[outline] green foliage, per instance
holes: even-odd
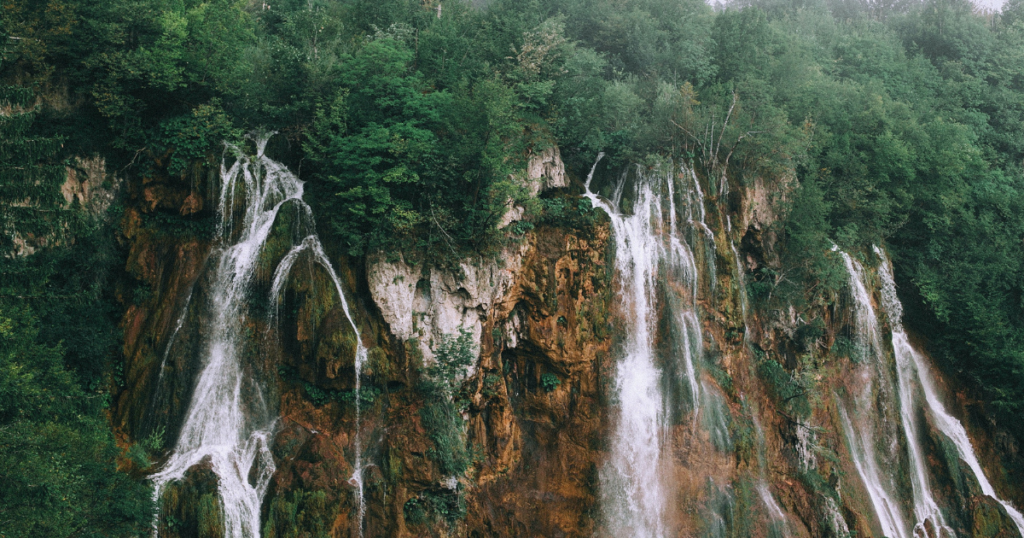
[[[408,500],[403,507],[403,515],[408,522],[414,525],[419,525],[427,523],[434,519],[441,520],[451,525],[464,518],[466,514],[466,504],[461,492],[457,490],[427,490],[422,492],[417,496]]]
[[[445,256],[458,258],[464,251],[479,251],[494,241],[495,228],[512,200],[520,196],[509,176],[518,170],[515,147],[522,131],[516,123],[514,90],[496,80],[461,83],[450,90],[433,90],[425,76],[414,69],[414,51],[403,40],[388,34],[367,42],[356,53],[345,58],[338,75],[341,88],[332,101],[319,109],[305,148],[323,190],[323,207],[329,216],[333,230],[343,239],[352,255],[410,242],[429,254],[440,248]]]
[[[502,377],[493,373],[489,373],[484,377],[484,381],[481,393],[484,397],[492,397],[498,394],[499,387],[502,383]]]
[[[295,368],[285,365],[278,365],[278,376],[291,383],[296,383],[302,386],[304,396],[317,407],[333,402],[354,403],[358,396],[361,405],[373,405],[381,393],[380,388],[367,384],[362,385],[357,395],[355,390],[345,390],[325,389],[303,379]]]
[[[114,342],[113,312],[103,295],[110,258],[109,242],[97,239],[104,230],[78,211],[65,205],[60,188],[67,176],[58,156],[64,141],[40,129],[32,90],[0,84],[0,214],[0,453],[0,528],[7,536],[138,535],[148,532],[152,507],[148,487],[119,471],[117,461],[123,455],[101,411],[109,400],[102,382]],[[4,3],[5,14],[14,13],[12,29],[28,32],[29,41],[40,35],[65,36],[67,27],[36,29],[30,23],[39,12],[20,2]],[[21,67],[31,69],[60,47],[28,46],[15,51]],[[69,26],[67,5],[51,3],[52,12],[35,21]],[[9,41],[6,24],[0,23],[1,67],[7,67]]]
[[[33,131],[38,109],[32,105],[35,95],[27,88],[0,85],[0,110],[6,111],[0,115],[0,256],[4,257],[62,240],[62,228],[69,216],[65,209],[60,187],[65,178],[65,168],[57,158],[64,141],[59,138],[42,136]],[[0,39],[7,39],[0,26]]]
[[[427,403],[421,408],[419,413],[422,424],[434,446],[427,451],[428,455],[438,466],[439,471],[445,476],[462,476],[469,467],[470,460],[464,436],[464,426],[460,410],[453,403],[441,401]]]
[[[99,530],[113,534],[148,533],[151,516],[151,497],[148,487],[117,470],[116,461],[121,453],[101,413],[102,393],[85,391],[77,381],[75,373],[65,368],[63,345],[48,345],[40,342],[39,321],[32,309],[5,301],[0,312],[0,428],[4,433],[0,438],[0,480],[5,484],[0,490],[0,515],[4,531],[12,536],[67,536],[77,534],[91,535]]]
[[[440,472],[447,477],[462,477],[472,462],[466,444],[462,412],[465,403],[456,391],[474,361],[472,333],[462,330],[457,338],[446,334],[436,345],[434,363],[424,369],[424,376],[418,387],[426,401],[419,413],[422,424],[434,446],[428,450],[428,455],[438,466]]]
[[[186,239],[191,238],[205,240],[211,239],[215,236],[217,228],[217,218],[213,216],[192,215],[183,216],[161,212],[142,214],[142,228],[152,231],[161,236]]]
[[[801,415],[805,415],[811,411],[808,401],[808,389],[795,377],[776,361],[766,356],[762,352],[757,362],[757,371],[760,378],[764,380],[771,395],[778,403],[780,407]]]
[[[558,376],[552,373],[548,372],[541,375],[540,386],[544,391],[549,393],[554,391],[561,385],[561,381]]]
[[[326,492],[320,491],[307,492],[299,488],[277,496],[271,501],[262,535],[267,538],[326,538],[331,536],[331,530],[337,515],[337,504],[329,502]]]
[[[180,175],[194,163],[203,161],[212,148],[220,146],[225,140],[236,138],[230,120],[215,99],[211,104],[201,104],[187,114],[165,120],[159,127],[162,136],[158,136],[154,143],[157,147],[164,146],[171,156],[167,166],[167,172],[172,175]]]
[[[144,439],[139,443],[142,447],[151,452],[156,453],[160,451],[164,448],[166,431],[163,425],[157,427]]]
[[[112,1],[80,0],[80,13],[85,22],[71,39],[84,40],[72,54],[75,79],[87,89],[101,114],[109,120],[118,146],[133,149],[147,147],[157,140],[177,139],[185,144],[180,148],[184,154],[196,152],[198,124],[215,119],[216,97],[229,93],[244,75],[242,57],[246,45],[254,39],[252,19],[239,0],[215,0],[211,2],[154,0],[140,2],[123,0]],[[174,128],[182,128],[182,134],[168,134]]]
[[[425,392],[439,395],[451,400],[457,399],[456,391],[470,368],[475,362],[474,345],[472,335],[468,330],[460,329],[459,336],[444,335],[435,346],[433,363],[425,368],[427,378],[422,383]]]
[[[540,214],[538,221],[543,224],[568,228],[578,232],[583,232],[593,228],[597,221],[598,212],[594,209],[590,200],[586,198],[553,197],[540,199]]]

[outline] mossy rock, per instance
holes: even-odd
[[[973,512],[973,524],[970,537],[975,538],[1020,538],[1021,536],[1013,522],[999,503],[990,497],[984,496],[979,496]]]
[[[331,530],[338,513],[338,505],[330,499],[324,491],[305,492],[301,488],[276,497],[270,503],[266,522],[263,528],[263,538],[327,538],[331,536]]]
[[[158,535],[165,538],[222,538],[225,533],[225,522],[222,506],[217,492],[218,478],[208,464],[204,463],[190,469],[181,480],[168,484],[160,499],[161,508],[158,523]]]

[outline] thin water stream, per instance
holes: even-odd
[[[982,468],[965,429],[961,422],[947,412],[938,395],[923,356],[911,344],[902,326],[902,305],[897,294],[891,264],[883,250],[875,245],[874,251],[880,259],[879,274],[882,282],[881,293],[883,307],[887,314],[892,331],[892,344],[897,361],[902,393],[908,395],[903,398],[913,407],[915,390],[914,380],[924,393],[925,405],[937,428],[954,444],[961,459],[966,462],[979,483],[984,494],[994,499],[1002,505],[1022,535],[1024,535],[1024,515],[1009,503],[998,497]],[[953,531],[944,526],[940,512],[934,523],[947,530],[951,536]],[[918,504],[915,499],[915,512]],[[908,433],[917,431],[913,428]],[[919,513],[919,521],[923,521]],[[915,497],[917,493],[915,484]]]

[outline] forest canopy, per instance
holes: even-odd
[[[396,248],[442,263],[493,251],[529,226],[498,227],[511,204],[523,202],[534,219],[544,211],[515,179],[530,155],[557,144],[573,177],[584,176],[600,150],[617,166],[657,156],[689,160],[708,178],[724,171],[734,183],[795,178],[779,236],[783,262],[790,269],[776,296],[800,303],[829,285],[830,245],[865,253],[875,244],[890,248],[909,323],[949,369],[971,378],[1011,429],[1024,401],[1024,3],[1010,0],[999,13],[981,11],[965,0],[740,0],[713,8],[698,0],[1,0],[0,5],[0,134],[0,217],[4,228],[0,307],[0,427],[17,433],[19,448],[60,451],[53,428],[97,424],[103,375],[109,374],[116,310],[105,298],[106,272],[92,265],[72,277],[55,269],[63,258],[108,263],[102,248],[81,249],[56,240],[48,253],[19,259],[12,238],[59,231],[97,238],[96,226],[57,199],[59,167],[69,156],[101,153],[126,173],[183,175],[199,162],[218,162],[224,142],[255,130],[280,132],[280,155],[307,180],[321,228],[351,257]],[[62,439],[60,443],[86,443],[97,461],[113,462],[113,440],[103,436]],[[76,344],[61,325],[90,318],[102,340]],[[106,516],[119,525],[142,524],[135,507],[121,506]],[[92,490],[99,473],[68,478],[79,491]],[[49,390],[68,395],[59,406],[40,395]],[[0,464],[4,484],[15,473],[4,459]],[[29,298],[12,288],[39,290]]]

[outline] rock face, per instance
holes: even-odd
[[[565,170],[565,166],[561,158],[560,152],[557,146],[551,146],[537,153],[531,153],[528,159],[525,174],[522,184],[529,196],[536,198],[540,193],[553,189],[568,187],[568,181]],[[513,222],[523,219],[524,207],[514,204],[506,213],[499,224],[498,229],[504,228]]]
[[[280,419],[271,449],[277,468],[262,507],[263,536],[516,536],[577,537],[604,536],[600,471],[609,459],[608,434],[615,424],[615,371],[622,321],[611,226],[600,211],[592,221],[543,222],[494,258],[465,260],[456,270],[407,263],[398,253],[381,253],[356,261],[328,251],[352,307],[358,333],[348,324],[325,273],[312,266],[287,282],[274,324],[255,314],[245,324],[254,333],[267,335],[267,347],[253,351],[253,367],[267,374]],[[759,178],[724,200],[708,199],[707,227],[716,240],[693,239],[695,257],[708,265],[697,294],[703,361],[698,375],[704,399],[698,422],[668,386],[661,474],[670,485],[663,516],[671,536],[881,536],[873,506],[855,468],[833,395],[859,382],[841,348],[851,317],[839,296],[831,303],[763,311],[746,294],[778,260],[774,243],[775,200],[768,193],[786,190]],[[172,444],[196,374],[196,346],[205,333],[197,304],[204,304],[206,264],[216,246],[208,235],[160,225],[159,214],[200,224],[212,211],[207,189],[176,178],[156,177],[129,181],[122,228],[127,274],[120,293],[125,304],[124,383],[111,416],[125,439],[141,439],[165,427],[165,446]],[[1018,537],[1003,506],[985,496],[942,434],[921,413],[922,443],[936,493],[957,536]],[[1014,487],[1016,445],[984,418],[984,409],[961,390],[947,382],[941,387],[953,412],[964,421],[993,485],[1019,506],[1023,499]],[[221,517],[211,497],[217,481],[199,464],[163,503],[185,530],[164,529],[166,535],[217,535]],[[426,372],[438,359],[439,343],[462,332],[468,333],[473,364],[449,394],[437,391]],[[557,148],[552,147],[532,157],[527,175],[539,191],[569,185]],[[271,241],[253,286],[252,312],[261,312],[263,292],[282,256]],[[656,346],[662,367],[673,360],[671,323],[659,319]],[[68,188],[69,196],[87,199],[93,175]],[[354,357],[358,342],[367,350],[358,391]],[[905,497],[912,493],[905,471],[897,469],[893,480]],[[892,450],[906,450],[897,439]]]
[[[568,182],[564,164],[561,158],[560,151],[557,146],[552,145],[529,158],[527,166],[527,179],[531,195],[536,196],[542,192],[552,189],[568,187]]]
[[[114,200],[121,181],[118,177],[107,173],[105,160],[100,156],[83,157],[78,155],[74,160],[74,166],[67,166],[67,179],[60,189],[67,204],[76,203],[97,215],[105,213]]]
[[[528,244],[523,244],[506,248],[495,260],[476,260],[462,263],[457,271],[424,268],[418,265],[410,265],[402,261],[387,262],[381,254],[370,256],[367,262],[367,275],[371,295],[394,336],[401,340],[417,340],[421,352],[426,360],[432,360],[434,347],[444,335],[456,335],[463,330],[471,333],[473,342],[480,342],[483,327],[496,303],[509,294],[520,271]]]

